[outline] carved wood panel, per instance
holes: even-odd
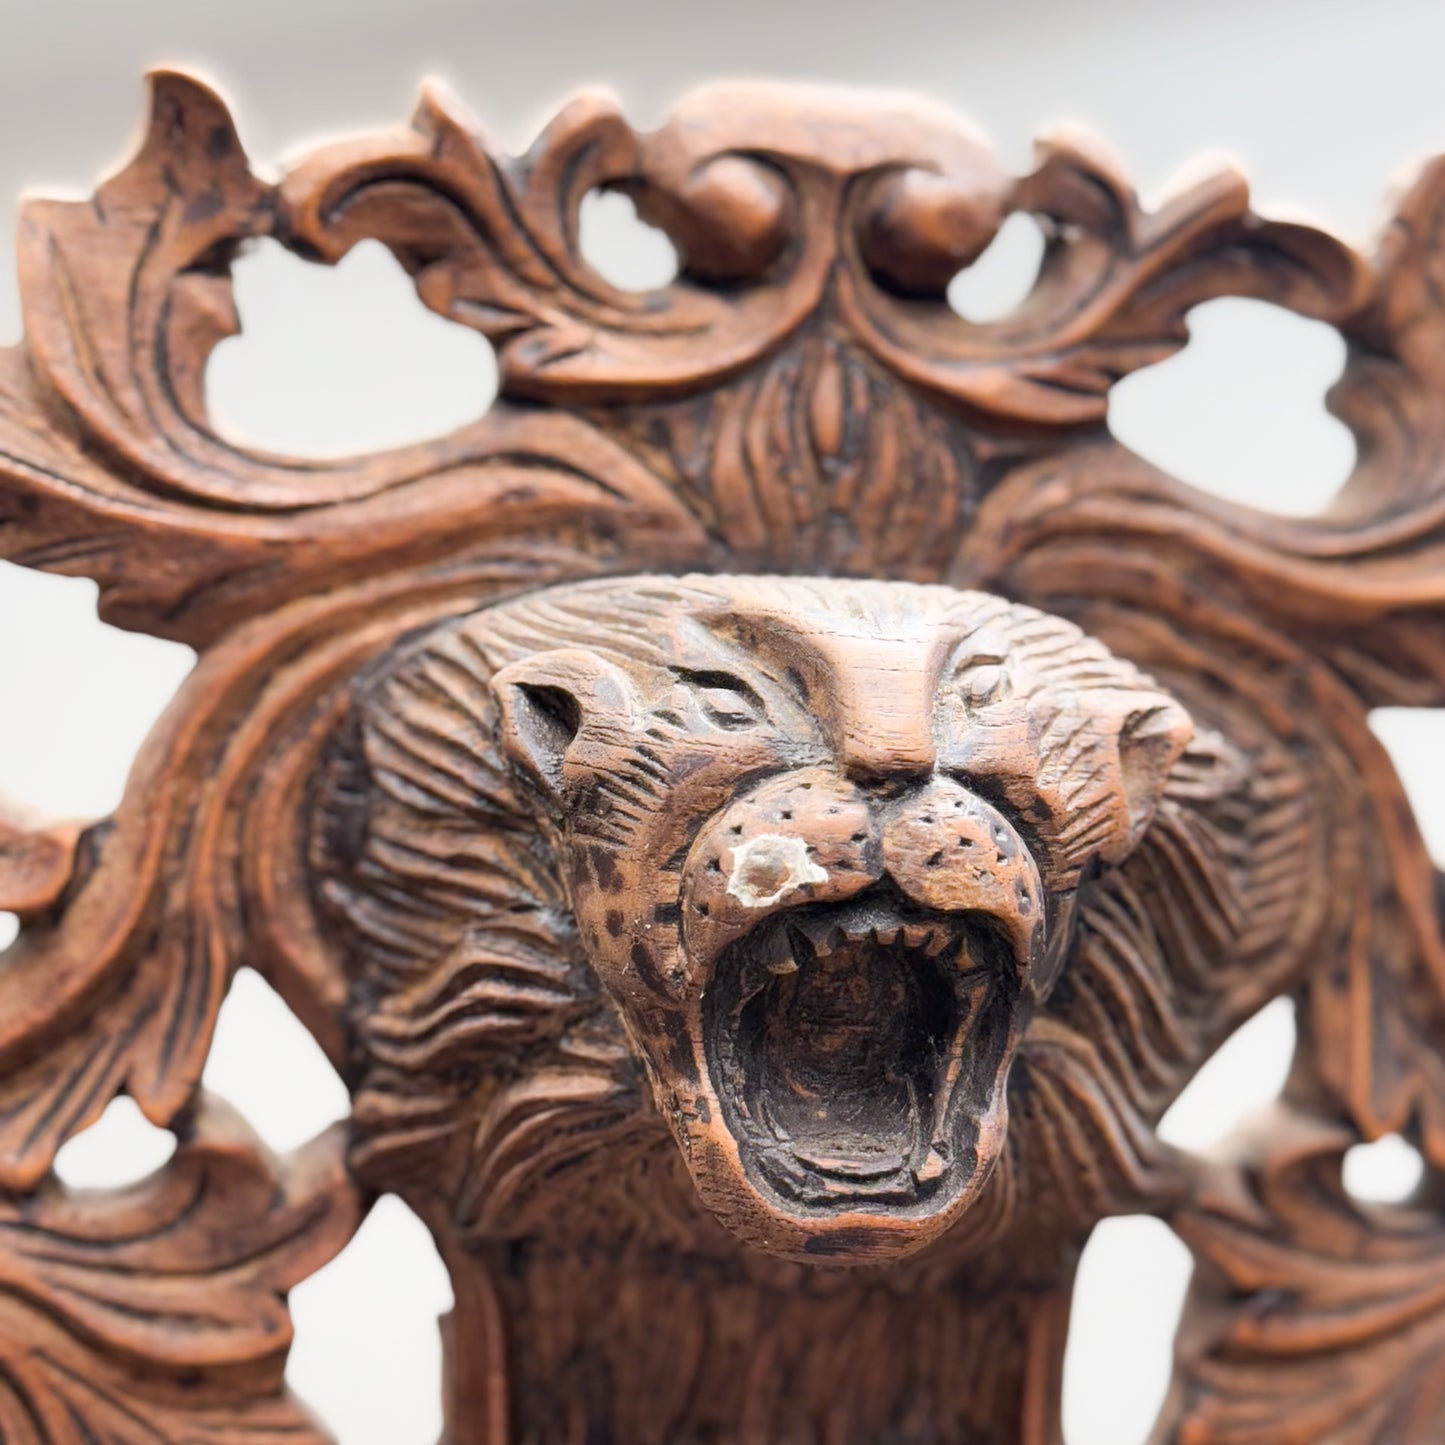
[[[398,132],[321,148],[273,184],[254,175],[223,102],[192,77],[159,73],[138,154],[84,202],[30,201],[18,239],[26,337],[0,356],[0,556],[100,583],[104,618],[199,648],[200,662],[147,743],[115,815],[80,828],[0,827],[0,905],[23,923],[0,968],[0,1437],[9,1445],[195,1445],[327,1438],[285,1389],[286,1291],[340,1249],[378,1193],[398,1192],[431,1227],[458,1299],[445,1325],[447,1444],[614,1441],[622,1445],[1055,1445],[1072,1272],[1095,1223],[1150,1212],[1171,1223],[1198,1261],[1159,1441],[1182,1445],[1426,1445],[1445,1436],[1445,966],[1437,877],[1368,711],[1445,704],[1445,162],[1424,167],[1368,260],[1322,231],[1256,216],[1238,175],[1219,172],[1149,212],[1096,142],[1059,136],[1019,178],[947,113],[784,86],[710,88],[642,135],[606,100],[575,100],[522,157],[503,155],[437,90]],[[432,443],[329,464],[255,453],[219,437],[204,405],[207,355],[236,328],[228,265],[260,236],[323,263],[377,238],[406,266],[423,301],[497,348],[502,394],[483,420]],[[1338,327],[1351,357],[1331,404],[1359,439],[1358,471],[1324,515],[1290,520],[1202,495],[1130,454],[1105,425],[1111,383],[1183,346],[1189,309],[1223,294],[1258,297]],[[350,1124],[277,1161],[198,1085],[219,1006],[238,967],[261,970],[319,1041],[353,1093]],[[1223,1154],[1201,1159],[1162,1144],[1155,1126],[1197,1069],[1241,1021],[1279,996],[1297,1004],[1301,1039],[1283,1100]],[[55,1152],[123,1092],[181,1141],[172,1163],[132,1190],[75,1194],[53,1178]],[[579,204],[596,187],[623,189],[679,250],[677,282],[644,294],[610,286],[579,253]],[[943,294],[1016,211],[1035,216],[1048,242],[1029,298],[999,321],[966,322]],[[1341,1182],[1346,1149],[1398,1130],[1428,1161],[1419,1194],[1401,1207],[1363,1207]]]

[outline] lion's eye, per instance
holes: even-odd
[[[706,689],[698,695],[704,710],[711,721],[724,728],[733,729],[751,726],[760,719],[748,701],[737,693],[722,689]]]
[[[678,675],[691,687],[704,714],[715,725],[728,731],[751,727],[764,720],[766,714],[762,699],[745,681],[728,673],[684,671]]]
[[[1011,689],[1011,681],[1007,667],[1002,659],[984,658],[974,658],[964,664],[958,675],[960,691],[966,704],[971,707],[984,706],[1001,700],[1007,696]]]

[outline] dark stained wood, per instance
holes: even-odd
[[[429,89],[408,128],[320,149],[274,184],[253,174],[222,101],[189,76],[159,73],[140,151],[87,202],[28,202],[19,242],[26,339],[0,356],[0,556],[98,582],[109,621],[197,646],[200,662],[145,747],[117,813],[83,829],[0,824],[0,904],[22,927],[0,964],[0,1438],[8,1445],[242,1445],[327,1438],[285,1391],[286,1291],[340,1249],[377,1193],[401,1194],[432,1229],[457,1292],[445,1330],[446,1445],[1060,1445],[1059,1390],[1075,1265],[1100,1219],[1144,1212],[1170,1221],[1199,1262],[1159,1445],[1429,1445],[1445,1436],[1445,957],[1437,877],[1368,711],[1445,704],[1445,161],[1424,167],[1371,260],[1319,230],[1255,216],[1239,176],[1221,172],[1149,212],[1097,143],[1056,136],[1021,178],[947,112],[802,88],[730,85],[695,93],[658,132],[636,133],[608,100],[575,100],[521,158],[497,152],[449,97]],[[216,434],[205,409],[206,358],[235,327],[228,264],[260,236],[324,263],[378,238],[403,262],[427,306],[484,334],[498,352],[502,394],[483,420],[431,443],[325,464],[248,452]],[[1351,346],[1332,404],[1360,440],[1358,471],[1321,517],[1291,520],[1196,493],[1120,447],[1105,427],[1112,382],[1184,345],[1189,308],[1217,295],[1251,295],[1333,324]],[[218,1009],[237,967],[259,968],[315,1035],[352,1090],[351,1123],[276,1161],[198,1088]],[[1215,1048],[1276,997],[1297,1003],[1301,1038],[1284,1100],[1218,1155],[1197,1159],[1159,1141],[1158,1120]],[[74,1193],[53,1178],[55,1152],[123,1092],[181,1142],[168,1166],[132,1190]],[[623,189],[679,251],[677,282],[643,294],[606,283],[578,251],[579,204],[596,187]],[[1045,230],[1043,269],[1023,305],[988,324],[955,315],[944,291],[1020,210]],[[1405,1206],[1362,1207],[1342,1185],[1346,1150],[1395,1131],[1422,1149],[1426,1182]]]

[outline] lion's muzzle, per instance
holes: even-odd
[[[735,1200],[743,1182],[775,1248],[780,1218],[788,1220],[799,1253],[879,1254],[914,1247],[937,1232],[971,1199],[986,1177],[1002,1130],[1003,1085],[1031,969],[1043,951],[1043,888],[1034,859],[1017,829],[997,808],[956,781],[940,778],[891,798],[877,797],[829,772],[808,770],[777,776],[737,800],[702,831],[685,865],[684,944],[689,994],[699,1000],[695,1028],[710,1106],[695,1112],[686,1145],[701,1186],[725,1188]]]

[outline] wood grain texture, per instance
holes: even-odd
[[[1445,1429],[1445,957],[1437,874],[1368,715],[1375,706],[1445,707],[1445,163],[1425,166],[1369,259],[1318,229],[1256,216],[1238,175],[1219,172],[1149,211],[1096,141],[1060,133],[1014,178],[963,122],[923,103],[757,84],[703,89],[647,134],[598,96],[570,103],[522,157],[505,155],[437,88],[397,132],[322,147],[273,182],[254,173],[222,101],[190,76],[158,73],[138,153],[87,201],[26,203],[19,244],[25,340],[0,355],[0,557],[98,582],[104,618],[197,647],[200,661],[145,746],[116,814],[82,828],[0,827],[0,903],[22,926],[0,963],[0,1441],[195,1445],[326,1438],[285,1390],[286,1291],[340,1248],[377,1192],[398,1192],[430,1226],[456,1286],[446,1339],[446,1445],[1060,1445],[1059,1393],[1074,1267],[1095,1223],[1135,1212],[1169,1220],[1199,1262],[1158,1445],[1431,1445]],[[219,436],[205,408],[207,357],[236,328],[229,263],[259,237],[326,264],[370,238],[388,245],[433,310],[484,335],[498,354],[501,395],[483,419],[435,442],[329,463],[258,454]],[[1357,473],[1320,517],[1288,519],[1200,494],[1129,453],[1106,430],[1109,386],[1185,345],[1189,309],[1220,295],[1254,296],[1336,326],[1351,358],[1331,403],[1359,440]],[[240,966],[260,969],[317,1038],[353,1093],[350,1125],[277,1162],[198,1088],[220,1003]],[[1164,1111],[1235,1027],[1275,997],[1296,1001],[1301,1036],[1284,1101],[1220,1154],[1198,1159],[1158,1140]],[[79,1195],[53,1178],[55,1153],[122,1092],[181,1140],[171,1164],[132,1190]],[[597,188],[624,190],[678,250],[676,282],[633,293],[604,281],[579,250],[579,206]],[[965,321],[944,293],[1017,211],[1044,229],[1044,262],[1027,300],[996,322]],[[1416,1199],[1366,1208],[1341,1183],[1345,1150],[1395,1131],[1419,1146],[1428,1167]]]

